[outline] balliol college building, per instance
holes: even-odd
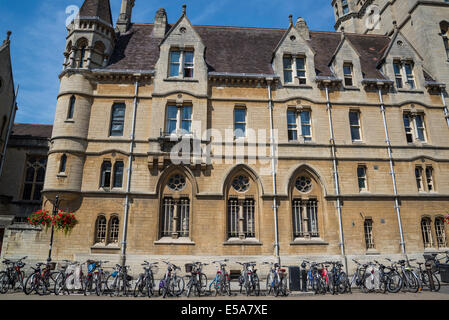
[[[448,249],[447,230],[442,218],[449,213],[449,122],[446,87],[449,82],[448,1],[384,0],[333,0],[337,32],[311,31],[303,18],[286,20],[286,29],[191,25],[185,5],[178,20],[170,25],[164,8],[157,11],[154,23],[132,23],[133,0],[123,0],[120,15],[115,27],[112,20],[109,0],[85,0],[77,18],[68,27],[65,56],[43,192],[44,208],[52,211],[55,197],[60,197],[60,209],[75,212],[79,223],[69,236],[56,234],[53,250],[53,260],[95,258],[138,265],[145,259],[171,261],[175,264],[229,258],[232,270],[234,261],[254,260],[260,262],[280,258],[285,265],[297,265],[301,259],[338,259],[351,265],[351,259],[414,256]],[[42,252],[35,251],[36,259],[46,259],[49,233],[35,232],[34,241],[42,244]]]

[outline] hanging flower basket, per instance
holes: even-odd
[[[444,217],[444,221],[449,224],[449,214]]]
[[[73,213],[73,211],[69,212],[59,211],[57,215],[53,218],[52,222],[55,227],[56,230],[62,230],[67,235],[78,223],[77,219]]]
[[[46,231],[48,229],[52,222],[52,218],[48,211],[44,211],[40,210],[38,211],[33,213],[28,219],[28,223],[36,227],[40,226],[41,227],[45,227]]]
[[[28,219],[28,223],[34,226],[38,226],[45,227],[46,231],[52,224],[57,231],[62,230],[67,235],[74,227],[78,222],[73,213],[73,212],[67,213],[69,212],[59,211],[55,217],[52,217],[49,213],[49,211],[45,211],[39,210],[31,215]]]

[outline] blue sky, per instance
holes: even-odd
[[[59,80],[58,76],[62,69],[66,33],[65,22],[69,16],[66,12],[66,8],[72,5],[80,7],[84,0],[22,0],[18,1],[0,0],[0,11],[2,15],[0,22],[0,42],[4,40],[7,30],[13,31],[11,39],[13,71],[16,85],[21,85],[18,99],[19,109],[16,116],[16,122],[49,124],[53,124],[57,95],[59,88]],[[175,23],[182,11],[182,4],[187,4],[187,15],[193,24],[205,25],[247,26],[252,27],[284,28],[288,27],[288,15],[293,14],[294,22],[299,16],[304,17],[311,30],[333,31],[334,19],[330,0],[180,0],[136,0],[133,16],[133,22],[154,22],[154,17],[157,10],[162,7],[166,9],[169,23]],[[120,9],[121,0],[111,0],[113,19],[117,19]]]

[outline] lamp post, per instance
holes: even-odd
[[[47,260],[47,264],[50,264],[51,260],[52,248],[53,244],[54,232],[54,226],[52,223],[51,232],[50,242],[49,249],[49,255]],[[59,210],[59,206],[60,202],[58,194],[53,205],[53,218],[55,217]]]

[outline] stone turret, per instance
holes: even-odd
[[[77,197],[81,189],[83,171],[89,126],[90,113],[93,101],[94,85],[89,78],[90,70],[101,69],[106,65],[114,47],[115,39],[109,0],[86,0],[83,4],[77,17],[67,26],[68,34],[65,55],[64,69],[60,76],[60,88],[58,96],[55,118],[48,160],[45,183],[43,193],[45,197],[52,199],[58,194],[67,201]]]

